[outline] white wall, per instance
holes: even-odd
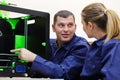
[[[90,3],[95,2],[101,2],[105,4],[109,9],[114,9],[119,15],[120,13],[120,9],[119,4],[120,6],[120,1],[118,0],[6,0],[6,2],[13,3],[13,4],[17,4],[17,7],[21,7],[31,9],[40,11],[49,12],[50,14],[50,28],[51,26],[53,21],[52,22],[54,14],[58,11],[62,9],[70,10],[71,11],[75,14],[77,26],[76,34],[85,38],[89,41],[93,41],[96,39],[89,39],[84,32],[82,28],[80,15],[81,11],[84,7]],[[53,33],[51,28],[50,29],[50,36],[51,38],[55,38],[55,33]]]

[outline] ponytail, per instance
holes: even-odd
[[[106,43],[108,41],[112,38],[120,39],[120,20],[119,16],[114,12],[116,11],[110,10],[106,10],[105,13],[107,16],[107,22],[106,26],[107,36],[105,40]]]

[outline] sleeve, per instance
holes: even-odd
[[[61,64],[56,64],[50,61],[46,61],[48,60],[41,58],[43,57],[37,56],[33,63],[31,68],[33,71],[37,71],[41,73],[49,76],[50,77],[62,78],[60,77],[64,78],[62,77],[69,79],[73,78],[75,76],[79,76],[83,66],[85,57],[86,55],[87,50],[88,52],[88,44],[87,46],[85,45],[78,45],[80,46],[76,46],[70,50],[70,55],[65,58],[62,62]]]
[[[104,66],[102,69],[102,72],[105,76],[105,80],[119,80],[120,78],[120,63],[119,65],[120,59],[120,52],[119,54],[120,50],[120,43],[118,43],[113,47],[112,46],[111,50],[109,50],[109,57]]]

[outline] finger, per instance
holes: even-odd
[[[14,50],[10,50],[10,52],[20,52],[22,50],[20,49],[12,49]]]

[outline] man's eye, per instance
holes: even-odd
[[[74,25],[72,24],[67,25],[70,27],[71,27]]]
[[[59,28],[62,28],[64,25],[61,24],[57,26],[61,27]]]

